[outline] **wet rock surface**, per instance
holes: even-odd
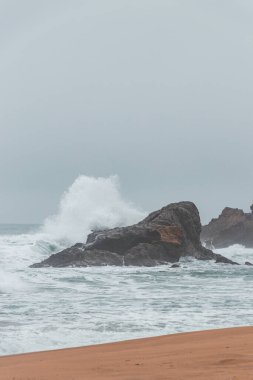
[[[205,242],[206,247],[211,249],[216,248],[223,248],[228,247],[235,244],[240,244],[248,248],[253,248],[253,206],[251,206],[251,213],[245,213],[241,210],[236,208],[232,208],[226,207],[219,216],[218,218],[212,219],[208,225],[202,227],[201,240],[204,244]]]
[[[236,265],[240,265],[240,264],[225,257],[219,254],[216,254],[216,261],[214,262],[218,263],[222,263]]]
[[[79,243],[58,253],[52,255],[47,259],[39,263],[31,265],[35,268],[44,267],[79,267],[112,265],[121,266],[152,266],[170,263],[175,263],[179,261],[180,257],[187,256],[191,256],[201,260],[215,260],[222,255],[217,255],[210,250],[203,247],[200,241],[201,224],[197,207],[191,202],[181,202],[171,204],[159,210],[152,213],[142,221],[132,226],[111,229],[99,231],[95,231],[88,235],[86,243]]]

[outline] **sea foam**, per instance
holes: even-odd
[[[60,200],[57,214],[47,218],[41,227],[33,230],[33,232],[22,230],[22,226],[18,226],[21,233],[13,234],[13,229],[11,225],[8,232],[7,225],[0,233],[0,292],[6,292],[23,288],[24,282],[17,270],[23,270],[33,263],[44,259],[54,252],[59,251],[78,242],[84,242],[88,234],[94,229],[110,228],[129,225],[137,222],[143,218],[146,214],[134,207],[132,203],[124,200],[120,192],[120,188],[118,176],[102,177],[97,178],[80,175],[69,188],[65,191]]]
[[[180,267],[175,270],[169,266],[153,267],[108,267],[72,268],[52,268],[32,269],[28,266],[49,256],[49,254],[78,241],[84,241],[87,234],[94,228],[114,227],[135,223],[146,215],[120,196],[118,177],[100,178],[80,176],[64,194],[61,200],[58,213],[47,220],[40,230],[32,233],[20,227],[23,233],[13,234],[13,230],[0,232],[0,355],[85,345],[156,335],[229,326],[252,325],[253,292],[253,267],[244,265],[236,266],[185,258],[180,261]],[[247,260],[253,262],[253,249],[246,249],[240,245],[216,251],[242,264]]]

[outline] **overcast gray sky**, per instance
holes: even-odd
[[[149,212],[167,203],[182,200],[192,200],[198,205],[204,223],[214,216],[226,205],[248,209],[253,199],[252,147],[253,139],[253,0],[34,0],[0,0],[0,222],[40,222],[55,211],[60,197],[79,174],[98,176],[119,175],[123,196]]]

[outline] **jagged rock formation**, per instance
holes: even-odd
[[[251,213],[244,213],[243,210],[236,208],[232,208],[226,207],[219,216],[219,217],[210,221],[210,223],[202,228],[201,241],[209,248],[224,248],[230,246],[234,244],[240,244],[246,247],[253,247],[253,204],[251,207]]]
[[[192,202],[181,202],[172,204],[152,213],[141,222],[132,226],[92,232],[88,237],[86,243],[79,243],[58,253],[52,255],[47,259],[37,264],[32,265],[32,267],[64,267],[69,266],[78,267],[111,265],[122,266],[152,266],[178,262],[181,256],[192,256],[201,260],[208,260],[212,259],[221,262],[234,263],[220,255],[214,254],[211,250],[204,248],[201,244],[200,239],[201,225],[197,207]]]

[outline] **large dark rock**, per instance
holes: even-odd
[[[124,266],[153,266],[162,264],[178,262],[181,256],[192,256],[201,260],[208,260],[212,259],[216,260],[217,255],[202,246],[200,240],[201,225],[198,211],[195,205],[190,202],[181,202],[169,205],[157,211],[152,213],[141,222],[132,226],[92,232],[88,237],[86,243],[79,243],[58,253],[52,255],[47,259],[37,264],[32,265],[32,267],[61,267],[72,266],[76,267],[97,266],[111,265]]]
[[[236,208],[230,208],[226,207],[218,218],[212,219],[210,223],[202,228],[201,239],[204,244],[209,248],[224,248],[230,246],[234,244],[240,244],[246,247],[253,247],[253,213],[245,213],[241,210]],[[251,211],[253,208],[251,205]]]

